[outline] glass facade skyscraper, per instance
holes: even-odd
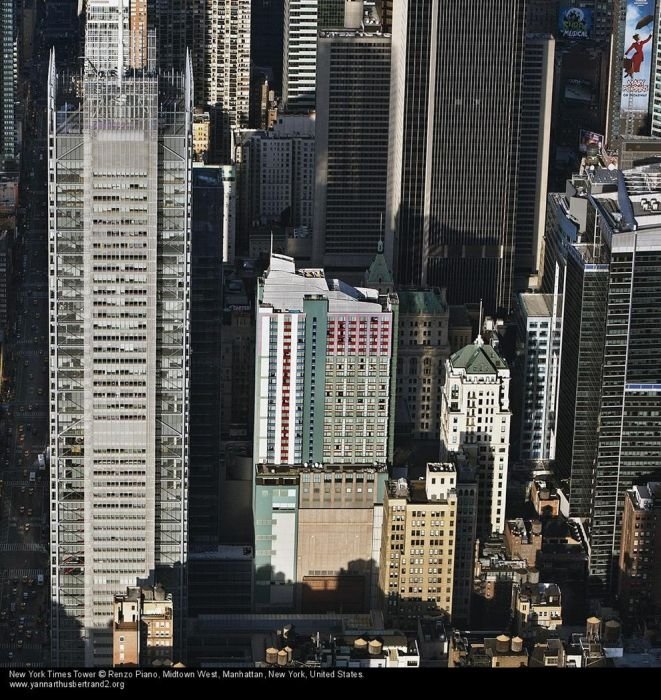
[[[192,78],[190,63],[183,74],[158,75],[153,54],[143,67],[128,71],[128,0],[88,4],[85,69],[82,78],[57,74],[54,54],[51,58],[48,89],[50,377],[52,660],[58,666],[109,665],[112,661],[111,620],[113,596],[130,586],[161,583],[174,598],[176,637],[185,618],[185,564],[187,556],[187,506],[189,431],[190,226]]]

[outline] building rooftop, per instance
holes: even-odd
[[[551,318],[553,311],[553,304],[554,294],[523,293],[519,295],[521,307],[527,318]],[[561,309],[561,297],[559,297],[558,308]]]
[[[400,290],[397,292],[399,300],[399,307],[400,315],[406,314],[417,315],[436,315],[448,313],[448,307],[445,298],[444,291],[437,289],[429,289],[425,290]]]
[[[252,560],[252,547],[245,545],[219,545],[216,549],[197,552],[190,552],[188,556],[188,561],[222,561],[243,560],[248,561]]]
[[[559,586],[554,583],[523,583],[520,589],[520,598],[527,598],[534,605],[551,605],[556,606],[560,604],[561,592]]]
[[[394,278],[392,272],[389,267],[383,251],[383,243],[379,241],[377,252],[365,275],[365,283],[368,285],[383,286],[394,286]]]
[[[631,496],[636,509],[641,510],[650,510],[655,507],[653,506],[661,500],[661,482],[648,482],[647,484],[641,485],[634,485],[630,491]]]
[[[452,355],[449,359],[452,368],[457,369],[465,369],[468,374],[492,374],[496,373],[500,370],[507,370],[507,365],[505,362],[490,345],[485,345],[478,343],[474,343],[464,347]]]
[[[278,476],[289,475],[295,475],[303,473],[344,472],[359,472],[374,473],[387,471],[387,467],[386,463],[354,464],[308,463],[304,464],[278,464],[258,463],[256,467],[257,474]]]
[[[269,269],[265,273],[262,284],[261,306],[272,306],[276,311],[303,311],[305,297],[318,297],[327,299],[330,313],[377,313],[385,310],[379,300],[379,292],[373,289],[355,288],[336,279],[327,280],[323,269],[304,269],[296,270],[294,259],[288,256],[271,253]]]

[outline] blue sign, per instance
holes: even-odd
[[[592,11],[588,9],[578,8],[560,9],[558,25],[559,37],[567,39],[587,39],[591,37],[593,22]]]

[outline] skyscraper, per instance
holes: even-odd
[[[294,259],[272,253],[268,270],[258,283],[258,293],[253,454],[255,465],[253,508],[255,527],[255,603],[258,609],[292,608],[296,581],[313,589],[320,584],[342,588],[338,583],[346,574],[357,575],[369,582],[375,573],[370,562],[378,561],[383,487],[387,476],[386,465],[392,460],[394,415],[390,397],[394,396],[396,352],[397,297],[366,289],[358,290],[338,280],[328,279],[320,269],[295,269]],[[365,608],[371,593],[354,581],[359,607]]]
[[[477,513],[477,534],[482,539],[503,531],[505,519],[505,513],[509,442],[511,414],[509,406],[510,371],[505,362],[490,345],[485,345],[479,336],[472,345],[467,346],[450,356],[446,363],[441,412],[441,454],[444,459],[449,453],[458,452],[465,455],[469,464],[475,467],[478,490]]]
[[[315,98],[317,32],[318,28],[317,11],[318,0],[285,0],[284,16],[283,67],[283,101],[287,110],[314,110]]]
[[[613,591],[614,571],[619,549],[625,491],[643,480],[658,478],[661,459],[661,435],[658,417],[661,413],[661,367],[656,354],[661,318],[661,229],[657,216],[661,206],[661,166],[653,165],[618,173],[618,192],[595,199],[600,233],[610,252],[608,297],[605,319],[605,331],[598,445],[594,474],[590,537],[591,541],[590,573],[598,591],[604,595]]]
[[[525,291],[538,280],[543,264],[543,238],[545,221],[549,163],[555,50],[555,41],[552,35],[526,34],[525,38],[521,92],[521,118],[518,163],[518,183],[514,246],[514,291]]]
[[[159,46],[159,66],[183,70],[186,60],[186,51],[190,50],[194,80],[194,101],[196,106],[208,106],[212,108],[213,143],[214,159],[230,163],[231,132],[234,127],[245,127],[248,123],[250,88],[250,0],[153,0],[153,16],[149,21],[150,26],[156,26]]]
[[[128,0],[90,1],[88,7],[84,71],[82,78],[56,74],[55,55],[51,56],[48,89],[49,191],[50,382],[52,650],[55,665],[109,665],[112,660],[111,623],[113,596],[129,586],[163,584],[173,595],[176,643],[181,643],[180,627],[185,617],[185,565],[187,553],[188,412],[190,297],[190,201],[192,149],[192,77],[189,63],[184,74],[158,75],[152,55],[142,68],[129,73]]]
[[[3,0],[0,4],[0,41],[2,48],[0,55],[0,114],[2,118],[2,127],[0,131],[0,168],[5,161],[13,161],[17,155],[17,128],[16,111],[17,63],[16,4],[14,0]]]
[[[615,566],[619,553],[625,492],[634,485],[657,479],[661,457],[661,439],[658,428],[658,416],[661,409],[661,373],[655,355],[657,329],[661,326],[661,272],[658,262],[661,252],[661,230],[657,221],[661,205],[661,166],[651,165],[624,171],[602,168],[589,169],[567,188],[575,194],[564,201],[554,194],[557,226],[547,230],[547,249],[551,257],[566,257],[565,298],[573,301],[565,303],[559,412],[557,462],[563,477],[571,468],[571,510],[577,515],[588,518],[590,543],[590,581],[592,594],[606,600],[615,591]],[[552,242],[556,232],[561,243]]]
[[[519,419],[519,460],[539,459],[546,460],[555,459],[557,397],[559,376],[562,317],[562,297],[548,294],[519,294],[518,319],[521,348],[520,367],[521,371],[519,388],[522,396]]]
[[[284,15],[283,68],[283,78],[282,95],[286,111],[307,111],[315,109],[315,96],[317,45],[318,30],[342,28],[345,24],[345,15],[350,15],[353,28],[359,28],[365,8],[374,9],[375,0],[285,0]]]
[[[313,262],[331,270],[363,270],[368,266],[383,235],[383,222],[385,213],[390,109],[389,101],[390,89],[391,37],[380,33],[378,24],[366,25],[360,29],[333,30],[319,33],[317,59],[315,185],[313,244]]]
[[[386,252],[394,251],[396,276],[400,283],[446,287],[449,303],[479,302],[481,297],[488,309],[510,308],[513,271],[515,199],[517,180],[517,148],[519,140],[519,86],[522,72],[523,26],[523,2],[516,0],[494,0],[487,10],[470,0],[448,3],[437,0],[404,1],[393,3],[393,46],[390,153],[386,223]]]

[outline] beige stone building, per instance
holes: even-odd
[[[517,632],[521,634],[528,634],[536,629],[542,628],[549,630],[555,630],[562,625],[562,616],[561,593],[559,586],[553,583],[527,583],[514,587],[512,604]]]
[[[198,109],[193,116],[193,152],[195,161],[205,161],[210,147],[210,113]]]
[[[478,487],[477,534],[482,540],[494,533],[502,533],[504,528],[511,414],[509,403],[510,370],[502,357],[478,336],[475,342],[452,354],[446,362],[445,379],[441,395],[440,428],[442,448],[441,458],[446,459],[449,453],[463,451],[469,463],[476,466]]]
[[[425,478],[415,481],[399,480],[389,482],[384,501],[384,511],[379,588],[383,596],[383,607],[386,617],[404,622],[423,615],[442,611],[451,612],[452,604],[457,508],[456,484],[457,476],[454,464],[428,463]]]
[[[329,466],[324,469],[303,471],[300,475],[297,546],[296,550],[297,594],[296,608],[306,613],[325,612],[329,610],[340,612],[361,612],[375,607],[383,514],[383,495],[387,474],[385,465],[375,467]]]
[[[173,605],[172,598],[160,585],[151,588],[128,587],[126,594],[115,595],[113,603],[113,666],[146,666],[171,664],[173,660]]]
[[[661,610],[661,482],[650,482],[634,486],[625,493],[619,561],[619,590],[620,610],[625,621],[631,623],[638,622],[652,612]]]
[[[437,439],[440,431],[440,405],[445,363],[450,353],[448,337],[449,312],[444,289],[399,290],[399,317],[398,330],[399,334],[397,384],[397,395],[401,405],[405,406],[412,437],[416,439]]]

